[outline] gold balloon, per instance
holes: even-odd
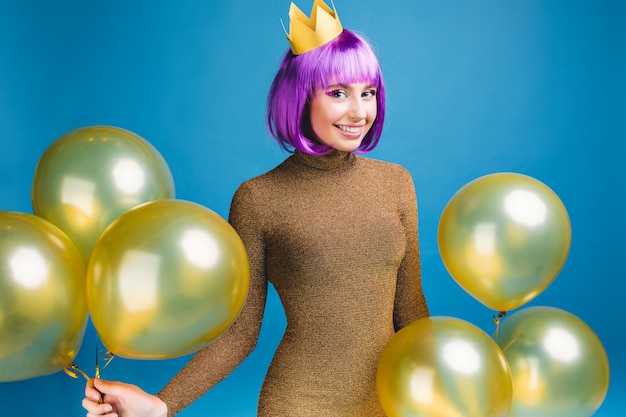
[[[513,173],[497,173],[480,177],[461,188],[449,201],[441,216],[438,229],[438,244],[441,257],[449,273],[464,290],[486,306],[498,311],[508,311],[523,305],[537,296],[553,281],[565,262],[570,248],[571,231],[568,213],[558,196],[540,181],[524,175]]]
[[[492,338],[474,325],[456,318],[440,316],[420,319],[406,326],[394,335],[381,354],[377,372],[377,387],[380,400],[384,410],[389,417],[505,417],[511,404],[512,386],[510,370],[501,350]]]
[[[0,382],[17,381],[52,374],[66,367],[75,357],[82,343],[87,319],[87,307],[85,295],[85,265],[77,248],[64,233],[47,221],[31,214],[12,212],[0,212]]]
[[[531,307],[516,312],[502,322],[495,337],[510,365],[513,381],[513,399],[509,417],[588,417],[593,415],[603,402],[608,390],[609,378],[609,365],[606,353],[600,340],[590,327],[577,317],[570,313],[553,307]]]
[[[171,172],[162,156],[151,144],[136,134],[119,128],[106,126],[94,126],[76,130],[60,138],[47,149],[37,164],[32,189],[32,200],[34,213],[56,225],[72,239],[87,262],[95,243],[106,227],[119,215],[131,208],[145,202],[160,199],[174,198],[174,184]]]
[[[238,316],[246,298],[249,286],[250,270],[246,251],[238,235],[228,222],[211,210],[195,203],[179,200],[160,200],[143,204],[126,212],[115,220],[96,243],[87,268],[87,299],[93,323],[104,345],[115,355],[128,358],[157,359],[178,357],[194,352],[219,337]]]

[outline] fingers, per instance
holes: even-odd
[[[113,409],[111,405],[107,403],[100,404],[88,398],[83,398],[82,405],[85,410],[87,410],[87,417],[105,416],[108,417],[117,417],[117,414],[113,412]]]
[[[108,417],[117,417],[117,415],[114,411],[112,405],[108,403],[103,403],[102,398],[102,394],[100,390],[96,388],[96,384],[100,386],[105,385],[91,379],[86,383],[85,392],[85,397],[82,402],[82,406],[88,412],[87,417],[105,416]]]
[[[132,393],[136,387],[134,385],[128,384],[121,382],[115,381],[111,381],[99,379],[93,379],[94,389],[103,394],[110,394],[116,396],[124,397]]]
[[[93,379],[89,379],[91,380],[88,380],[85,388],[85,397],[90,399],[93,401],[97,402],[101,402],[101,392],[97,389],[95,388]]]

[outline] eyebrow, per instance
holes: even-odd
[[[339,83],[340,84],[335,84],[329,85],[329,86],[325,88],[327,89],[339,88],[351,90],[352,89],[351,84],[347,84]],[[364,90],[373,89],[377,89],[377,87],[375,85],[369,84],[362,89]]]

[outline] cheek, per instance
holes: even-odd
[[[367,107],[366,111],[370,123],[374,123],[373,122],[377,115],[377,105],[376,101],[371,102],[373,103],[369,103],[367,104],[372,104]]]
[[[329,127],[341,118],[342,113],[338,111],[337,106],[329,105],[321,106],[323,105],[317,105],[319,106],[312,107],[310,116],[311,120],[311,124],[314,129],[324,129]]]
[[[310,122],[310,126],[314,133],[318,133],[322,127],[323,123],[323,119],[318,111],[313,111],[313,108],[309,116]]]

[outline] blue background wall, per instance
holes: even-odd
[[[573,234],[569,257],[558,278],[529,305],[548,305],[565,309],[587,322],[603,341],[612,368],[610,391],[597,416],[610,417],[624,414],[626,385],[625,337],[622,316],[626,274],[624,259],[626,227],[621,215],[626,202],[626,112],[625,97],[626,5],[618,0],[439,0],[336,0],[343,26],[365,32],[378,49],[389,91],[389,117],[383,140],[371,157],[402,163],[413,173],[420,203],[420,231],[424,285],[432,314],[463,318],[493,333],[492,312],[465,293],[446,272],[437,251],[436,231],[440,214],[453,193],[472,179],[492,172],[513,171],[531,175],[548,185],[559,195],[569,211]],[[270,169],[285,157],[264,129],[264,103],[269,84],[287,46],[279,19],[287,20],[288,0],[146,1],[98,0],[0,1],[0,210],[31,212],[30,189],[37,160],[54,141],[69,131],[91,125],[113,125],[133,131],[150,141],[166,158],[174,175],[178,197],[204,204],[226,217],[233,192],[242,181]],[[262,377],[286,324],[276,296],[272,292],[258,349],[231,377],[180,415],[253,416]],[[84,383],[62,373],[20,382],[0,384],[2,415],[70,417],[84,415],[80,404]],[[156,393],[188,358],[159,361],[115,359],[102,376],[129,381]],[[92,374],[96,335],[90,326],[75,363]],[[303,0],[298,4],[308,12],[313,1]]]

